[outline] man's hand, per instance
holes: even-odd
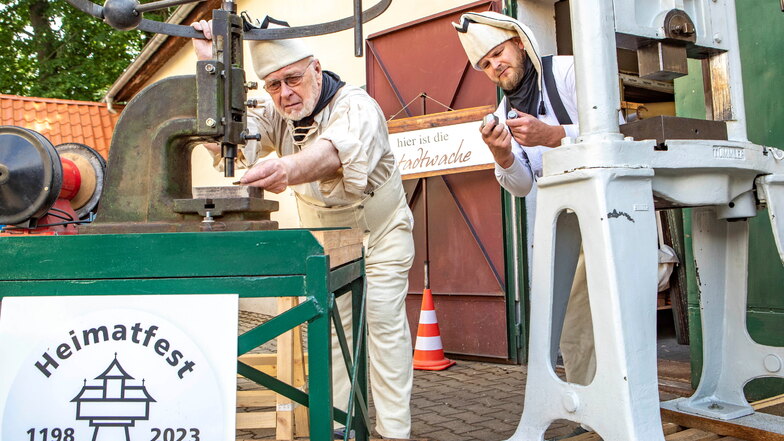
[[[211,59],[213,58],[212,47],[212,20],[208,21],[204,20],[192,23],[191,25],[195,30],[203,32],[206,39],[193,39],[193,44],[196,55],[199,61]]]
[[[289,186],[289,169],[284,157],[259,162],[249,170],[240,180],[241,184],[255,187],[259,187],[277,194],[281,193]]]
[[[512,154],[511,135],[504,125],[496,122],[491,122],[480,128],[483,141],[485,142],[494,157],[495,162],[505,169],[510,167],[514,162],[514,155]]]
[[[514,119],[508,119],[506,123],[513,137],[520,145],[528,147],[540,146],[557,147],[561,144],[561,139],[565,137],[565,129],[561,126],[552,126],[545,123],[533,116],[516,110],[519,116]]]

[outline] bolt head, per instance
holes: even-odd
[[[768,354],[763,361],[764,366],[767,371],[771,373],[775,373],[779,372],[782,368],[782,361],[777,355],[773,354]]]
[[[205,120],[205,124],[209,127],[215,127],[217,122],[216,121],[216,120],[212,118],[208,118]]]
[[[580,405],[579,397],[573,392],[567,392],[562,398],[562,404],[565,410],[569,413],[574,413],[579,409]]]

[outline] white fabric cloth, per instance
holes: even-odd
[[[461,23],[452,23],[458,33],[458,37],[474,69],[481,70],[478,63],[489,51],[499,44],[515,36],[520,38],[527,54],[539,75],[539,88],[542,89],[541,70],[541,61],[538,44],[531,29],[519,21],[509,16],[492,11],[470,12],[461,16]],[[501,40],[504,33],[498,31],[511,31],[505,39]]]
[[[590,308],[584,252],[581,248],[567,306],[560,342],[560,346],[566,378],[568,382],[584,385],[590,384],[596,372],[596,359],[594,337],[592,325],[592,316]]]
[[[670,287],[670,278],[676,264],[680,263],[676,253],[673,248],[660,242],[658,253],[658,284],[657,288],[658,292],[664,291]]]
[[[466,26],[466,32],[458,32],[458,36],[469,60],[474,69],[481,70],[478,63],[487,54],[498,45],[512,38],[518,36],[517,32],[510,30],[500,28],[490,25],[469,22],[469,26]],[[457,29],[461,28],[461,24],[453,23],[453,26]],[[466,24],[464,15],[462,25]]]
[[[267,75],[307,57],[313,56],[314,54],[311,48],[301,39],[295,39],[267,40],[250,40],[249,43],[254,70],[259,78],[263,80]],[[263,28],[270,28],[268,29],[287,27],[276,23],[268,17],[264,20]]]
[[[405,299],[408,289],[408,273],[414,258],[413,217],[407,205],[400,176],[395,167],[383,114],[375,101],[360,88],[344,85],[327,107],[315,116],[314,123],[302,143],[295,143],[291,135],[292,124],[277,113],[271,101],[264,101],[261,107],[249,112],[248,126],[251,133],[261,133],[261,139],[247,144],[243,152],[249,162],[274,151],[281,155],[290,155],[308,147],[320,139],[330,140],[337,150],[342,163],[340,176],[329,180],[294,186],[303,227],[329,227],[344,226],[364,229],[366,233],[367,318],[369,363],[371,390],[376,411],[376,431],[386,438],[410,438],[410,399],[413,377],[411,337],[405,310]],[[333,335],[333,370],[335,406],[344,410],[348,402],[350,385],[339,345]],[[351,346],[350,296],[344,295],[336,301]]]

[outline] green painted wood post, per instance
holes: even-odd
[[[309,322],[308,328],[309,374],[308,381],[310,400],[309,416],[311,441],[332,441],[333,422],[332,379],[331,338],[330,317],[331,309],[335,307],[333,294],[328,291],[328,276],[329,260],[327,256],[311,256],[306,259],[306,275],[305,288],[306,296],[315,300],[322,314]]]

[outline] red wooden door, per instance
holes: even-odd
[[[415,219],[416,258],[409,277],[410,284],[407,306],[412,335],[416,335],[424,278],[424,259],[426,243],[429,248],[431,289],[433,293],[444,347],[448,353],[486,358],[507,359],[509,353],[506,316],[501,192],[491,169],[463,173],[425,177],[404,182]],[[480,1],[371,35],[367,41],[367,90],[379,103],[387,118],[402,118],[496,103],[496,88],[482,73],[471,68],[451,22],[457,22],[462,13],[470,11],[498,10],[498,3],[494,1]],[[423,187],[427,187],[428,237],[424,236],[425,207],[422,196]]]

